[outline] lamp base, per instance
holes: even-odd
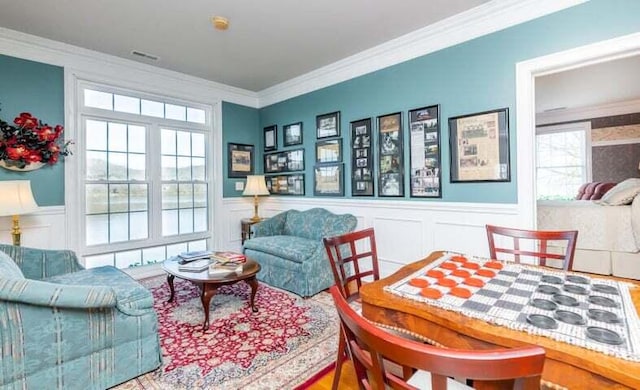
[[[21,231],[19,225],[19,216],[17,215],[13,215],[13,224],[11,233],[12,237],[13,245],[16,246],[20,246],[21,242]]]
[[[252,222],[259,222],[262,218],[259,217],[258,212],[258,196],[256,195],[254,195],[254,215],[251,219]]]

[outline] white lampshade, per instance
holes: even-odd
[[[257,195],[259,196],[264,195],[268,195],[270,194],[266,186],[264,175],[248,175],[244,191],[242,196],[252,196]]]
[[[38,210],[38,206],[32,194],[31,185],[29,180],[16,180],[12,181],[0,181],[0,216],[19,215],[30,213]]]

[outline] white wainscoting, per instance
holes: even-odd
[[[22,232],[21,241],[22,246],[46,249],[64,249],[68,248],[67,244],[65,223],[66,219],[64,206],[51,206],[47,207],[41,207],[39,211],[35,213],[20,216],[20,227]],[[0,217],[0,242],[6,244],[12,243],[11,229],[12,227],[12,216]]]
[[[259,216],[268,217],[290,209],[304,210],[315,207],[322,207],[339,214],[352,213],[358,220],[358,229],[373,227],[376,233],[376,240],[382,276],[390,275],[401,266],[423,258],[435,250],[445,250],[458,251],[473,255],[488,256],[488,247],[485,229],[485,224],[521,226],[517,204],[491,204],[387,200],[351,199],[335,199],[270,197],[261,199]],[[252,198],[224,198],[223,207],[214,218],[223,218],[226,227],[225,231],[219,232],[216,242],[220,247],[235,250],[241,250],[240,218],[252,217],[253,210]]]

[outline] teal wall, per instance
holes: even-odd
[[[64,125],[64,75],[63,68],[1,55],[0,56],[0,117],[7,122],[13,123],[13,119],[22,112],[28,112],[49,125]],[[64,163],[62,158],[55,166],[46,165],[42,168],[32,172],[15,172],[0,168],[0,180],[31,180],[35,199],[39,206],[45,206],[64,205]]]
[[[262,149],[262,134],[259,130],[259,113],[257,109],[226,102],[222,102],[222,109],[223,147],[223,174],[225,178],[223,189],[223,196],[228,197],[241,196],[242,191],[235,191],[235,182],[245,182],[245,179],[228,178],[228,143],[234,143],[254,145],[255,149],[254,158],[254,173],[262,173],[262,155],[260,152]]]
[[[517,202],[515,104],[515,64],[521,61],[618,36],[640,31],[640,0],[593,0],[584,4],[366,75],[258,110],[226,102],[222,103],[224,197],[241,196],[241,191],[235,191],[235,183],[244,179],[228,179],[227,174],[227,144],[231,142],[255,145],[255,173],[262,173],[263,158],[262,127],[278,124],[278,144],[283,151],[282,125],[303,121],[306,176],[306,196],[313,195],[313,170],[315,155],[315,115],[340,110],[345,170],[345,195],[350,195],[350,153],[348,137],[349,122],[358,119],[380,115],[402,111],[405,134],[405,168],[408,175],[408,145],[406,129],[406,110],[439,103],[441,108],[443,201],[456,201],[511,203]],[[448,117],[504,107],[510,108],[511,183],[449,183]],[[64,124],[63,68],[0,55],[0,117],[9,122],[20,112],[27,111],[50,124]],[[31,179],[35,197],[40,206],[64,205],[64,162],[32,172],[18,173],[0,169],[0,180]],[[408,200],[409,182],[405,177],[405,193]]]
[[[302,121],[304,132],[306,187],[306,196],[313,195],[313,168],[315,157],[315,115],[341,110],[341,123],[345,169],[345,195],[351,194],[349,122],[366,117],[374,117],[381,115],[402,111],[405,143],[405,197],[409,200],[407,110],[428,105],[440,104],[441,112],[443,200],[461,202],[517,203],[517,162],[515,116],[515,64],[521,61],[618,36],[640,31],[640,0],[593,0],[584,4],[412,60],[332,86],[260,109],[260,127],[278,124],[278,145],[282,145],[282,125]],[[447,117],[509,107],[511,175],[511,183],[449,183],[449,144]]]

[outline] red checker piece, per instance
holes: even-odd
[[[445,287],[453,287],[457,285],[458,284],[455,280],[446,278],[440,278],[437,283],[438,284]]]
[[[427,280],[418,278],[414,278],[409,281],[409,284],[412,286],[422,288],[429,286],[429,282]]]
[[[427,271],[426,275],[433,278],[439,279],[444,277],[445,276],[444,272],[436,269],[432,269],[428,271]]]
[[[499,262],[493,261],[491,261],[484,264],[484,267],[494,269],[500,270],[503,268],[503,264]]]
[[[423,288],[420,292],[421,295],[427,298],[434,299],[438,299],[442,297],[442,292],[437,289],[433,288]]]
[[[471,262],[467,262],[463,264],[462,265],[463,269],[464,268],[476,270],[480,268],[480,265],[476,263]]]
[[[455,287],[451,289],[450,294],[461,298],[470,298],[472,294],[471,291],[465,288],[457,287]]]
[[[440,268],[450,270],[454,270],[458,268],[458,265],[452,262],[445,262],[440,265]]]
[[[457,269],[453,271],[452,271],[451,275],[464,278],[467,278],[471,276],[471,274],[469,271],[462,269]]]
[[[485,284],[486,283],[482,280],[477,278],[473,278],[471,277],[466,279],[465,279],[463,283],[466,285],[476,287],[483,287]]]
[[[451,261],[461,263],[466,263],[468,261],[466,257],[458,255],[454,256],[452,256]]]
[[[476,271],[476,273],[477,275],[487,277],[492,278],[496,276],[496,274],[494,271],[487,269],[480,269]]]

